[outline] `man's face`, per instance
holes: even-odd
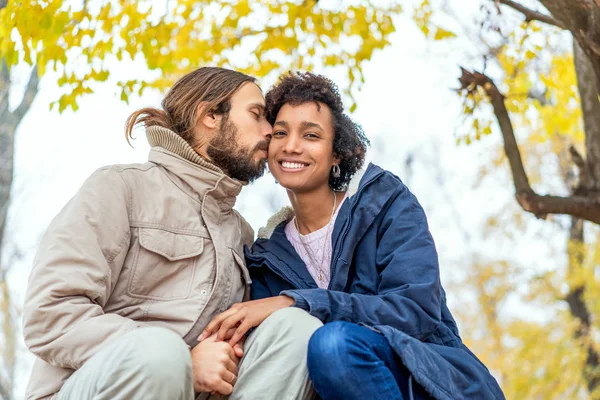
[[[215,164],[227,173],[230,177],[243,181],[251,182],[262,175],[265,171],[266,165],[268,146],[272,128],[266,119],[264,113],[265,104],[264,97],[258,86],[253,83],[248,82],[235,92],[231,99],[231,108],[229,114],[221,120],[219,130],[210,142],[207,149],[207,153]]]

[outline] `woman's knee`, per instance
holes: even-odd
[[[352,323],[341,321],[328,323],[317,330],[310,339],[308,347],[308,356],[309,370],[311,365],[320,365],[327,364],[338,365],[345,362],[350,355],[348,348],[349,342],[352,337]]]
[[[335,322],[327,323],[316,331],[312,336],[309,342],[309,353],[322,354],[337,353],[339,349],[345,347],[347,340],[351,335],[352,327],[353,324],[345,321],[337,321]]]

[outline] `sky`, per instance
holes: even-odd
[[[551,268],[562,262],[543,240],[555,228],[526,215],[529,227],[516,247],[514,241],[486,241],[481,234],[481,227],[486,216],[501,210],[513,201],[510,177],[505,167],[481,184],[476,183],[481,168],[499,153],[500,136],[497,131],[480,143],[469,146],[456,146],[456,136],[461,133],[461,101],[452,89],[458,87],[459,65],[464,65],[466,43],[428,43],[408,18],[400,16],[391,46],[377,53],[364,69],[366,82],[362,91],[356,95],[358,107],[352,117],[362,125],[372,144],[367,159],[397,174],[417,196],[425,210],[438,250],[443,284],[461,279],[470,248],[477,247],[491,256],[513,252],[524,265],[539,269]],[[40,93],[17,131],[13,195],[7,230],[8,244],[4,250],[5,257],[14,257],[14,264],[8,279],[18,304],[22,304],[28,276],[40,237],[51,220],[93,171],[104,165],[146,162],[149,148],[142,130],[138,132],[132,149],[124,139],[124,122],[129,114],[141,107],[160,105],[161,93],[148,92],[141,98],[133,98],[129,105],[121,102],[116,88],[107,85],[95,87],[95,93],[81,99],[78,112],[67,111],[62,114],[49,110],[49,103],[58,98],[59,89],[50,76],[41,80]],[[269,174],[245,188],[237,201],[236,206],[257,232],[276,208],[288,204],[284,191]],[[23,393],[33,358],[23,347],[20,352],[20,363],[17,395]],[[469,296],[447,288],[450,307],[464,307]],[[131,72],[141,67],[135,62],[118,66]],[[331,75],[334,82],[345,78]]]

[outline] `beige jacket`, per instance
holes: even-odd
[[[52,222],[40,244],[29,280],[24,309],[24,335],[27,346],[37,357],[27,391],[27,399],[39,399],[49,397],[58,392],[65,380],[105,344],[131,330],[147,326],[160,326],[176,331],[192,348],[203,329],[213,316],[225,310],[248,295],[249,276],[243,260],[243,245],[253,243],[253,232],[248,223],[232,208],[243,184],[223,174],[218,168],[199,157],[185,141],[168,129],[154,127],[147,129],[147,137],[152,146],[148,163],[105,167],[95,172]]]

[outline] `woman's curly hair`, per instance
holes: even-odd
[[[360,126],[356,123],[345,113],[341,97],[337,87],[329,78],[309,72],[291,72],[282,76],[279,81],[266,95],[266,119],[273,125],[280,110],[286,103],[295,106],[311,102],[315,102],[319,108],[322,103],[332,111],[334,134],[333,149],[333,155],[340,160],[340,177],[336,178],[330,173],[329,186],[335,191],[346,190],[353,175],[363,166],[367,147],[370,143]]]

